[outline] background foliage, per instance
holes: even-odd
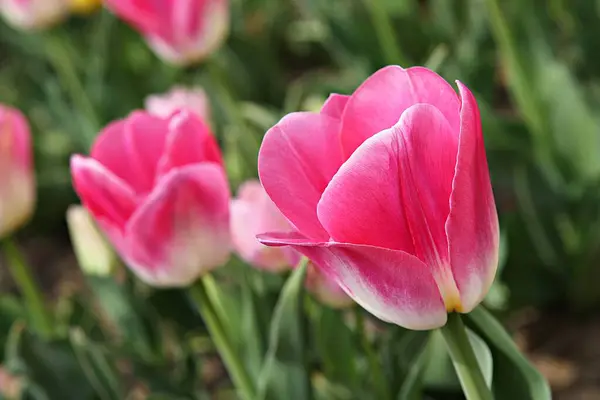
[[[21,235],[32,260],[38,260],[41,278],[56,276],[75,282],[76,291],[47,291],[60,322],[57,338],[47,343],[26,330],[18,300],[4,281],[0,303],[0,356],[8,368],[24,377],[30,399],[204,398],[210,393],[227,393],[228,386],[202,323],[181,291],[150,291],[120,271],[120,278],[79,278],[76,271],[42,256],[46,240],[58,247],[66,237],[64,216],[67,205],[77,202],[69,181],[68,158],[74,152],[86,152],[97,131],[105,124],[143,106],[145,96],[166,91],[174,84],[203,86],[211,99],[212,123],[226,157],[232,186],[256,175],[256,156],[263,133],[287,112],[318,108],[330,92],[349,94],[370,74],[386,64],[427,65],[449,80],[459,79],[473,90],[481,107],[489,161],[502,229],[501,273],[485,304],[505,315],[528,306],[538,310],[559,309],[566,315],[593,317],[599,306],[600,206],[600,75],[600,2],[587,0],[455,0],[231,0],[232,26],[227,44],[202,65],[182,70],[160,62],[135,32],[104,10],[88,16],[74,17],[61,26],[39,33],[22,33],[0,24],[0,101],[19,107],[30,119],[34,133],[39,192],[37,215]],[[424,334],[384,326],[358,311],[342,315],[295,294],[301,286],[286,286],[275,308],[284,277],[268,276],[234,262],[218,272],[213,294],[231,311],[230,328],[251,369],[263,383],[266,398],[279,398],[282,372],[302,394],[311,380],[318,398],[410,398],[411,382],[424,382],[430,396],[449,396],[457,389],[455,379],[434,371],[426,380],[416,374],[414,356],[425,342]],[[370,378],[371,358],[380,359],[386,384]],[[370,337],[360,337],[354,327],[365,320],[374,331]],[[265,351],[271,368],[265,373],[263,364]]]

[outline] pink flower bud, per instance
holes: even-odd
[[[332,308],[339,309],[348,307],[354,304],[354,302],[334,280],[329,278],[325,275],[311,262],[309,262],[307,268],[305,286],[308,291],[320,302]]]
[[[184,87],[174,86],[170,91],[160,95],[152,95],[147,97],[145,101],[145,107],[148,112],[159,117],[166,118],[175,112],[182,109],[186,109],[194,113],[207,122],[210,118],[209,102],[207,96],[201,87],[188,89]]]
[[[106,4],[113,12],[139,30],[155,53],[168,62],[185,65],[201,61],[221,45],[227,35],[229,27],[229,7],[228,0],[188,0],[184,1],[164,0],[147,1],[129,0],[106,0]]]
[[[458,81],[460,97],[447,82],[433,71],[420,67],[406,69],[390,65],[373,74],[350,96],[332,95],[318,113],[304,112],[287,115],[266,133],[259,155],[259,175],[266,192],[288,220],[298,229],[298,233],[273,233],[259,237],[263,243],[275,246],[290,246],[314,261],[319,269],[338,283],[351,298],[380,319],[413,329],[431,329],[445,325],[448,311],[469,312],[481,302],[491,285],[497,269],[499,237],[498,220],[488,170],[478,107],[473,94]]]
[[[66,17],[70,10],[70,0],[2,0],[0,3],[0,12],[8,23],[16,28],[28,30],[46,28],[60,21]]]
[[[32,147],[29,126],[25,118],[20,111],[0,104],[0,237],[7,235],[21,226],[29,219],[35,208],[36,186],[32,157]]]
[[[93,146],[90,157],[75,155],[70,162],[74,186],[84,205],[127,264],[143,281],[156,286],[187,286],[208,271],[226,263],[230,252],[229,227],[229,209],[230,193],[219,148],[208,127],[193,113],[182,111],[166,119],[137,110],[123,120],[113,122],[102,131]]]
[[[231,234],[234,247],[242,259],[258,268],[276,272],[291,268],[299,261],[299,253],[289,248],[266,247],[257,240],[256,235],[261,233],[277,231],[292,232],[293,228],[269,198],[258,180],[246,181],[240,186],[237,198],[231,201]]]

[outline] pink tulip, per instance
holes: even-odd
[[[358,303],[380,319],[412,329],[428,329],[444,326],[449,311],[469,312],[483,299],[493,281],[497,265],[499,232],[498,221],[489,176],[478,107],[472,93],[458,81],[460,98],[446,81],[430,70],[419,67],[404,69],[391,65],[373,74],[351,96],[331,95],[319,113],[302,112],[288,115],[266,133],[259,155],[259,174],[266,192],[299,233],[274,233],[261,236],[262,243],[275,246],[289,245],[313,260],[322,272],[338,283]]]
[[[190,64],[201,60],[219,47],[226,37],[229,27],[229,0],[105,0],[106,4],[113,12],[139,30],[153,50],[166,61],[176,64]]]
[[[70,10],[70,0],[0,0],[0,12],[8,23],[17,28],[27,30],[45,28],[50,26],[60,21],[66,17]]]
[[[7,235],[21,226],[29,219],[35,208],[36,188],[35,174],[33,168],[31,135],[27,121],[20,111],[0,104],[0,237]]]
[[[316,268],[312,262],[309,262],[307,269],[305,285],[306,289],[320,302],[332,308],[339,309],[348,307],[354,304],[354,302],[336,282],[325,275]]]
[[[208,128],[198,117],[187,111],[182,111],[167,119],[152,116],[146,112],[136,111],[123,120],[113,122],[102,131],[91,150],[91,157],[73,156],[71,163],[74,186],[84,205],[127,264],[145,282],[157,286],[186,286],[208,271],[225,263],[229,256],[229,206],[230,194],[219,148]]]
[[[257,180],[251,180],[241,185],[238,192],[238,197],[231,202],[231,234],[234,247],[243,260],[261,269],[277,272],[290,268],[296,265],[300,258],[298,253],[289,248],[268,247],[262,244],[257,240],[256,235],[260,233],[272,231],[293,232],[293,228],[273,203]]]
[[[184,87],[174,86],[169,92],[159,95],[152,95],[147,97],[145,101],[145,107],[147,111],[154,115],[164,118],[168,117],[175,112],[182,109],[186,109],[196,114],[201,118],[206,121],[210,120],[209,102],[207,96],[202,88],[196,88],[188,89]]]

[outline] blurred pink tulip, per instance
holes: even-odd
[[[345,308],[352,306],[354,302],[335,281],[329,278],[317,269],[311,261],[307,267],[305,287],[320,302],[332,308],[338,309]]]
[[[0,104],[0,237],[7,235],[21,226],[28,220],[35,209],[36,185],[33,167],[31,137],[28,123],[20,111]]]
[[[74,186],[83,203],[129,267],[144,281],[154,286],[187,286],[206,272],[223,264],[228,260],[230,249],[229,226],[229,209],[230,193],[219,148],[208,127],[193,113],[183,110],[166,120],[137,110],[123,120],[113,122],[102,131],[91,150],[91,157],[72,156],[71,167]]]
[[[259,155],[259,175],[266,192],[286,217],[300,232],[295,234],[277,232],[260,236],[262,243],[275,246],[290,245],[314,261],[322,273],[339,283],[354,300],[378,318],[411,329],[431,329],[445,325],[448,311],[469,312],[484,298],[495,276],[498,256],[499,227],[489,176],[478,107],[472,93],[458,81],[460,98],[446,81],[434,72],[422,67],[405,69],[391,65],[373,74],[351,96],[331,95],[319,113],[301,112],[288,115],[266,133]]]
[[[15,399],[21,398],[21,394],[23,385],[22,379],[9,373],[5,368],[0,365],[0,398]]]
[[[0,0],[0,12],[8,23],[16,28],[28,30],[31,29],[39,29],[48,27],[64,19],[70,13],[70,0]]]
[[[186,109],[194,113],[207,122],[210,118],[209,103],[207,96],[202,88],[194,88],[188,89],[184,87],[176,86],[164,94],[148,96],[145,101],[145,107],[148,112],[159,117],[166,118],[175,112],[182,109]]]
[[[267,247],[257,240],[256,235],[261,233],[275,231],[292,232],[293,228],[269,198],[258,180],[251,180],[241,185],[238,191],[238,197],[231,202],[231,234],[234,247],[243,260],[259,268],[275,272],[291,268],[296,265],[300,258],[299,254],[290,248]]]
[[[106,4],[113,12],[139,30],[153,50],[162,58],[170,63],[185,65],[194,63],[202,60],[219,47],[226,37],[229,27],[229,0],[105,0]]]

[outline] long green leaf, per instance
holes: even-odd
[[[501,399],[546,400],[551,398],[551,392],[548,384],[544,377],[535,368],[520,351],[502,325],[488,312],[481,306],[465,316],[473,328],[487,343],[491,349],[494,361],[494,367],[493,388],[496,398]]]
[[[270,329],[269,346],[264,364],[260,374],[258,386],[259,399],[265,399],[274,400],[290,398],[297,400],[311,399],[311,392],[308,372],[305,364],[304,331],[302,310],[304,281],[307,261],[297,267],[285,283],[275,309]]]

